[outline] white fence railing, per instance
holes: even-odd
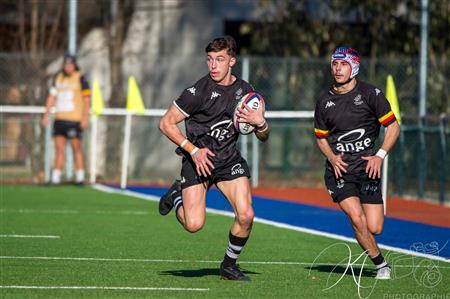
[[[123,139],[123,145],[121,167],[121,175],[120,186],[124,189],[127,185],[128,166],[131,135],[131,126],[134,113],[129,112],[123,108],[104,108],[102,115],[106,116],[113,115],[125,117],[125,127]],[[244,158],[248,161],[248,156],[249,138],[251,138],[251,143],[252,153],[251,158],[252,186],[258,186],[259,182],[259,143],[255,135],[241,135],[241,152]],[[90,183],[96,183],[96,177],[97,161],[96,157],[97,135],[97,128],[98,117],[92,114],[91,116],[90,131],[91,140],[89,149],[90,165]],[[314,111],[266,111],[265,117],[269,119],[312,119],[314,116]],[[0,107],[0,113],[37,114],[43,114],[45,111],[44,107],[30,106],[10,106],[4,105]],[[50,180],[51,164],[50,150],[51,138],[51,126],[47,126],[45,130],[45,143],[44,148],[45,154],[44,169],[46,182]],[[167,109],[147,109],[140,115],[151,117],[162,117]],[[387,171],[383,171],[383,198],[386,199],[387,191]],[[72,165],[72,160],[70,156],[66,159],[70,164],[65,166],[70,169],[67,171],[71,173]],[[387,169],[388,159],[384,159],[383,169]],[[387,205],[385,204],[385,210]]]
[[[120,184],[121,188],[126,188],[127,184],[127,175],[128,163],[131,135],[131,126],[134,114],[129,112],[123,108],[104,108],[102,115],[107,116],[121,116],[125,117],[125,127],[124,131],[121,170],[121,179]],[[255,135],[242,135],[240,140],[241,144],[241,152],[244,158],[248,160],[249,154],[249,148],[251,145],[252,185],[258,187],[259,179],[259,143]],[[96,183],[96,165],[97,127],[98,117],[91,115],[91,122],[89,127],[90,131],[90,142],[89,151],[90,163],[89,167],[90,171],[90,183]],[[265,116],[269,119],[312,119],[314,115],[314,111],[266,111]],[[35,114],[43,114],[45,111],[44,107],[30,106],[0,106],[0,113]],[[45,130],[45,140],[44,151],[45,149],[44,167],[45,179],[48,181],[50,177],[51,167],[51,151],[50,147],[51,141],[51,126],[47,126]],[[162,117],[167,109],[146,109],[142,115],[150,117]],[[65,166],[69,168],[68,172],[71,172],[70,155],[67,160],[70,164]]]

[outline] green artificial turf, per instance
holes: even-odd
[[[363,268],[359,291],[356,282],[361,268],[362,258],[353,265],[355,276],[349,270],[345,273],[349,253],[346,246],[351,249],[353,262],[362,250],[355,244],[258,223],[254,224],[252,234],[239,260],[240,265],[251,278],[251,282],[224,281],[218,277],[218,268],[228,242],[227,238],[232,218],[208,213],[206,223],[202,231],[192,234],[185,232],[175,219],[173,212],[164,218],[158,214],[157,203],[118,194],[101,192],[88,187],[2,185],[0,196],[0,298],[156,298],[160,297],[181,298],[326,298],[408,298],[437,298],[432,295],[450,299],[449,286],[450,268],[448,263],[383,251],[393,265],[394,279],[387,281],[374,280],[375,271],[369,259]],[[12,235],[33,236],[54,236],[54,238],[19,238]],[[51,287],[81,287],[68,289],[49,288]],[[22,289],[26,287],[47,287],[40,289]]]

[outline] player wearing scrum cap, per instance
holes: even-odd
[[[399,135],[400,129],[389,103],[381,90],[356,78],[360,65],[360,57],[357,51],[348,47],[338,47],[331,56],[331,72],[335,82],[331,88],[316,102],[315,113],[314,133],[317,139],[317,143],[321,151],[327,158],[324,177],[326,186],[334,202],[338,204],[348,217],[351,223],[357,240],[360,245],[367,253],[377,268],[376,279],[390,279],[391,269],[383,257],[374,237],[382,232],[384,222],[383,203],[381,191],[381,166],[384,158],[394,145]],[[375,142],[378,137],[381,125],[387,128],[381,147],[377,150]]]
[[[232,37],[227,36],[213,39],[205,48],[209,73],[183,92],[173,103],[160,122],[160,131],[179,146],[178,151],[182,156],[181,182],[177,180],[160,200],[159,211],[161,215],[167,215],[174,207],[177,219],[187,231],[193,233],[199,231],[205,223],[206,205],[206,194],[211,185],[215,184],[228,200],[236,216],[229,232],[228,245],[223,261],[220,266],[220,274],[224,279],[235,280],[251,280],[237,267],[236,262],[250,235],[254,216],[249,179],[250,173],[246,162],[237,149],[238,134],[233,125],[234,110],[240,98],[253,89],[251,85],[233,74],[232,69],[236,62],[236,42]],[[263,142],[269,137],[269,127],[264,118],[262,109],[254,110],[247,106],[246,110],[240,109],[238,115],[240,122],[249,123],[256,126],[255,135]],[[176,124],[185,121],[186,138]]]
[[[61,183],[61,174],[64,166],[65,146],[68,139],[70,141],[74,154],[76,173],[76,178],[75,182],[79,185],[84,184],[84,158],[81,145],[82,131],[88,126],[90,103],[90,89],[88,84],[84,77],[79,71],[75,56],[70,55],[66,55],[63,60],[63,70],[55,76],[54,80],[49,92],[46,103],[44,116],[42,120],[42,126],[47,127],[49,120],[49,113],[52,107],[55,106],[56,112],[53,127],[53,132],[55,148],[55,160],[51,180],[52,185]]]

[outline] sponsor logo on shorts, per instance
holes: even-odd
[[[362,190],[365,194],[370,195],[372,195],[380,193],[380,181],[374,180],[370,181],[369,181],[363,185]]]
[[[76,137],[77,133],[76,129],[71,129],[67,131],[67,136],[70,138]]]
[[[328,189],[329,194],[331,195],[335,194],[334,193],[332,190]]]
[[[180,181],[181,185],[182,184],[186,182],[186,179],[183,175]]]
[[[377,88],[375,88],[376,96],[378,96],[381,91]]]
[[[243,169],[241,164],[239,163],[235,164],[231,169],[231,175],[244,174],[245,170]]]
[[[337,181],[337,188],[338,188],[340,189],[344,187],[345,183],[344,179],[341,179]]]
[[[366,149],[371,145],[371,139],[369,138],[362,139],[365,134],[365,129],[356,129],[346,133],[340,136],[337,140],[336,149],[341,152],[355,152],[357,153]]]

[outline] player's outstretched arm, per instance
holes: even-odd
[[[387,154],[392,148],[397,140],[400,133],[400,127],[396,120],[394,122],[387,126],[384,139],[381,147],[378,151],[375,156],[363,156],[362,159],[368,161],[365,171],[369,174],[369,178],[381,178],[381,167],[384,159]]]
[[[335,155],[330,146],[326,138],[319,138],[321,139],[317,139],[317,143],[320,149],[330,162],[332,164],[336,178],[338,178],[342,177],[342,173],[347,173],[346,169],[348,165],[348,164],[343,161],[342,158],[344,154],[344,153],[338,154],[340,155]]]

